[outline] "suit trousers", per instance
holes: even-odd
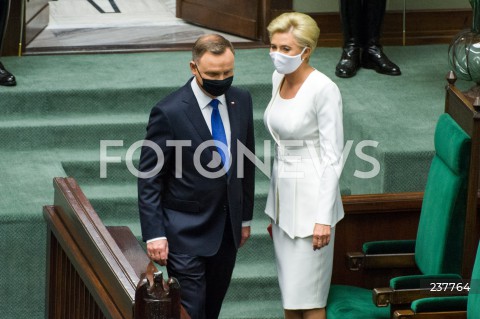
[[[223,238],[221,244],[217,253],[211,256],[192,256],[173,252],[169,252],[167,267],[169,277],[174,277],[179,281],[181,288],[181,300],[182,304],[191,317],[191,319],[217,319],[231,279],[236,259],[237,250],[234,242],[230,218],[227,212]]]

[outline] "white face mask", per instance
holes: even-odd
[[[300,56],[303,54],[307,47],[305,47],[300,54],[295,56],[291,56],[277,52],[269,52],[274,65],[278,73],[283,74],[289,74],[297,70],[303,61]]]

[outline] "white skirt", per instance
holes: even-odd
[[[272,232],[275,252],[278,277],[282,298],[283,308],[288,310],[324,308],[326,305],[331,281],[333,262],[333,251],[335,231],[335,227],[332,227],[330,241],[328,245],[318,250],[314,251],[312,245],[312,236],[292,239],[280,228],[274,223],[272,223]]]

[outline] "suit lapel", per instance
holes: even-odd
[[[183,103],[186,104],[183,109],[186,116],[189,120],[192,125],[202,141],[212,140],[212,136],[201,111],[197,101],[194,96],[192,91],[192,95],[183,100]]]
[[[183,110],[186,116],[194,129],[198,135],[201,142],[199,144],[203,142],[212,140],[212,136],[198,103],[192,90],[189,81],[186,86],[186,94],[184,94],[183,105]],[[204,157],[205,162],[208,163],[213,159],[213,152],[216,151],[215,146],[210,146],[206,148],[209,151],[203,151],[201,156]]]

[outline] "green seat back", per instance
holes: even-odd
[[[468,295],[467,312],[467,319],[480,319],[480,243],[477,252],[474,267],[472,273],[470,284],[470,290]]]
[[[415,249],[415,257],[417,265],[423,274],[460,273],[463,254],[463,247],[465,220],[468,176],[471,142],[470,138],[456,122],[446,113],[440,116],[436,127],[434,140],[435,154],[431,164],[426,185],[417,235]]]

